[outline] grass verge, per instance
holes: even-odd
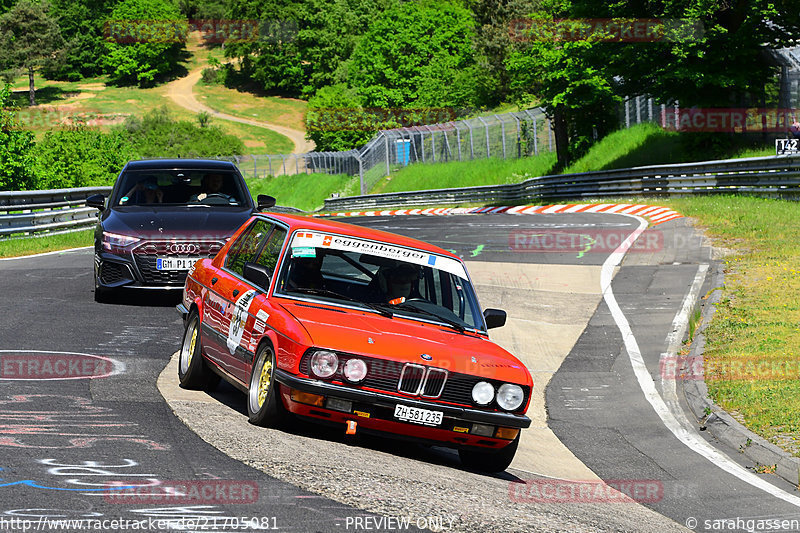
[[[55,251],[88,246],[92,246],[93,233],[93,229],[83,231],[54,235],[47,235],[24,238],[20,238],[0,239],[0,258],[15,257]]]
[[[715,402],[738,418],[750,429],[795,455],[800,456],[800,307],[800,216],[796,202],[748,197],[711,196],[705,197],[674,199],[664,203],[684,214],[696,218],[716,245],[734,251],[725,261],[725,285],[715,314],[705,333],[706,379],[710,394]]]
[[[334,193],[338,193],[343,196],[359,194],[359,178],[346,175],[309,174],[298,174],[296,175],[283,175],[275,177],[248,179],[247,184],[254,199],[259,194],[265,194],[275,197],[278,205],[295,207],[307,211],[313,211],[323,206],[324,199],[329,197]]]

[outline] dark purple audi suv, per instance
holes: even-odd
[[[175,160],[141,160],[128,162],[118,177],[109,197],[94,195],[86,199],[86,205],[100,210],[94,241],[95,300],[107,302],[112,293],[124,288],[182,290],[188,271],[198,259],[215,256],[232,234],[257,210],[273,207],[275,200],[270,196],[259,196],[256,206],[238,169],[234,164],[226,161],[179,159]]]

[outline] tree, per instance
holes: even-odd
[[[764,55],[769,49],[796,45],[800,34],[800,11],[795,0],[734,0],[730,1],[682,0],[642,3],[637,0],[622,0],[601,5],[589,0],[574,0],[575,13],[596,13],[592,16],[643,18],[662,18],[670,22],[662,40],[634,45],[630,43],[606,43],[606,61],[622,83],[620,89],[626,95],[650,94],[664,101],[679,100],[682,107],[697,106],[746,106],[758,103],[776,70]]]
[[[117,0],[85,0],[78,2],[71,0],[50,0],[50,14],[56,16],[64,38],[66,42],[65,51],[60,61],[43,69],[43,74],[50,79],[61,79],[75,81],[87,77],[97,76],[103,73],[103,65],[105,32],[109,29],[106,23]]]
[[[31,106],[35,106],[35,95],[34,72],[56,58],[63,48],[64,42],[57,22],[47,14],[46,5],[33,3],[28,0],[20,0],[14,7],[0,18],[0,63],[7,69],[27,69],[29,81],[29,98]]]
[[[511,79],[511,88],[518,102],[527,102],[538,97],[552,122],[555,135],[558,167],[563,168],[574,158],[586,150],[596,137],[601,137],[616,127],[615,107],[619,100],[614,83],[614,77],[608,66],[608,58],[604,59],[602,35],[572,41],[556,38],[548,32],[540,33],[536,28],[550,28],[555,20],[569,19],[572,7],[570,0],[544,0],[530,18],[532,30],[522,35],[528,40],[508,56],[506,63]]]
[[[368,31],[358,43],[350,59],[348,82],[358,89],[367,107],[442,106],[471,106],[476,102],[477,88],[475,80],[478,75],[473,48],[474,22],[468,10],[453,3],[424,0],[398,4],[387,10],[372,23]]]
[[[148,86],[155,84],[158,78],[162,77],[174,70],[182,58],[188,26],[186,19],[174,4],[166,0],[123,0],[114,7],[108,20],[108,36],[105,42],[104,66],[112,80],[120,85],[133,84]]]
[[[32,188],[34,183],[34,176],[30,170],[33,159],[31,151],[34,146],[34,136],[32,132],[21,129],[14,109],[8,106],[11,93],[11,86],[7,84],[0,89],[0,191],[15,190],[26,190]]]

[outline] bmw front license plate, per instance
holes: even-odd
[[[162,258],[157,258],[156,266],[157,270],[163,270],[182,271],[190,269],[198,259],[195,257],[168,257]]]
[[[443,418],[443,412],[429,410],[397,404],[395,409],[394,416],[399,419],[405,421],[424,425],[437,426],[441,425]]]

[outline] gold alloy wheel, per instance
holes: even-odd
[[[261,408],[265,402],[268,394],[271,380],[272,368],[272,363],[271,358],[269,360],[265,360],[261,370],[258,386],[258,407]]]
[[[191,363],[192,358],[195,349],[197,337],[197,329],[196,324],[192,331],[192,334],[190,344],[188,351],[187,362],[187,368]]]

